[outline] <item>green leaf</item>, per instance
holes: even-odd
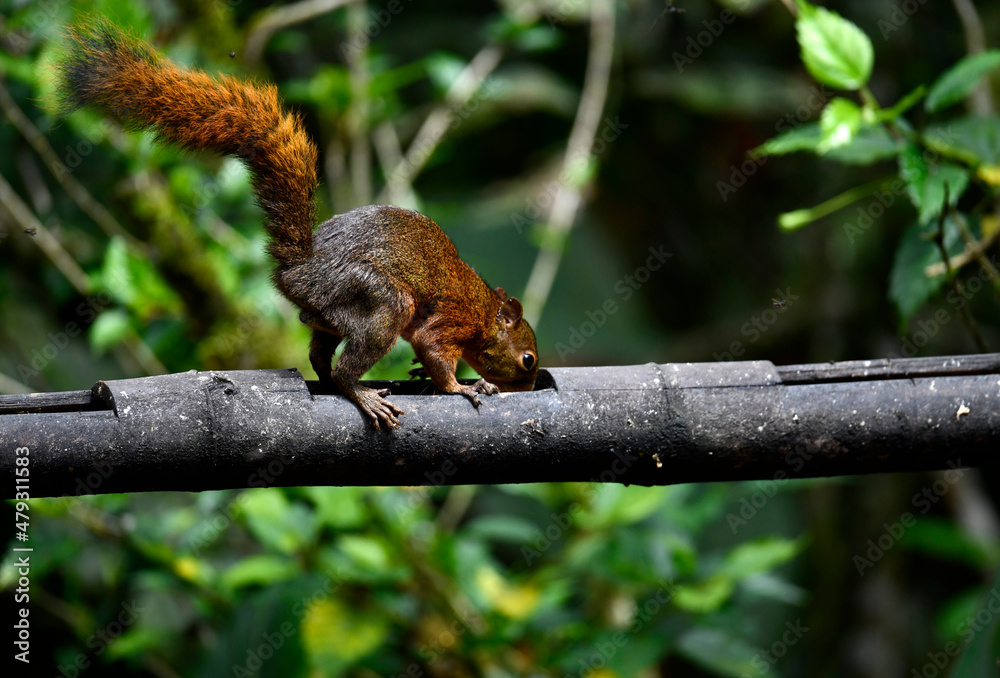
[[[150,260],[130,252],[123,239],[117,237],[112,239],[106,251],[100,272],[92,282],[99,288],[106,291],[115,299],[123,303],[139,318],[148,320],[163,313],[179,310],[181,305],[177,293],[163,278]]]
[[[998,587],[1000,587],[1000,573],[997,573],[991,585],[985,586],[975,610],[969,618],[963,619],[959,627],[962,640],[965,641],[962,654],[958,657],[949,676],[953,678],[978,678],[995,675],[996,658],[1000,655],[1000,616],[994,612],[998,598]]]
[[[110,309],[98,315],[91,326],[88,335],[91,346],[98,352],[102,353],[118,344],[133,332],[131,320],[127,312],[122,309]]]
[[[741,582],[741,586],[744,591],[757,596],[790,605],[804,606],[809,598],[809,593],[800,587],[770,573],[760,573],[746,578]]]
[[[261,554],[241,558],[231,567],[223,573],[220,579],[222,585],[226,588],[231,590],[253,585],[269,585],[295,577],[300,571],[297,561],[284,556]]]
[[[783,155],[799,151],[806,151],[815,152],[822,135],[819,123],[806,123],[799,127],[788,130],[750,151],[750,157]]]
[[[428,56],[425,60],[428,76],[435,89],[442,93],[447,91],[454,83],[467,65],[465,60],[453,54],[441,50]]]
[[[981,79],[993,70],[1000,68],[1000,50],[988,50],[963,58],[942,75],[932,86],[929,92],[924,106],[928,112],[935,112],[959,102],[973,91]]]
[[[810,73],[817,81],[843,90],[858,90],[866,85],[871,75],[873,64],[873,48],[870,38],[854,24],[834,12],[810,4],[802,0],[798,0],[799,16],[796,22],[797,36],[803,62]]]
[[[384,642],[389,632],[389,625],[384,617],[363,609],[353,609],[343,602],[335,598],[326,598],[309,605],[301,624],[303,646],[306,650],[313,670],[310,675],[340,675],[345,668],[377,650]]]
[[[367,491],[364,487],[321,487],[317,486],[303,488],[304,494],[316,504],[316,517],[324,524],[336,529],[350,529],[359,527],[365,524],[368,519],[368,512],[364,505],[364,497]]]
[[[858,165],[870,165],[883,160],[894,158],[902,152],[904,144],[891,136],[884,126],[880,125],[862,127],[854,136],[848,144],[831,149],[824,158],[847,164]]]
[[[821,138],[817,146],[817,151],[822,154],[834,149],[850,145],[862,125],[862,113],[860,108],[850,100],[840,97],[836,97],[830,101],[821,114],[820,122]]]
[[[901,324],[904,328],[912,315],[934,294],[940,289],[944,282],[944,276],[928,278],[924,271],[927,266],[942,261],[938,247],[927,237],[926,230],[917,223],[913,223],[904,233],[897,249],[890,276],[889,296],[895,305],[901,318]],[[956,226],[948,219],[945,225],[945,242],[949,245],[953,242],[959,243],[961,238]]]
[[[909,549],[918,550],[936,557],[961,563],[971,568],[988,571],[996,568],[1000,549],[999,544],[983,539],[976,539],[954,523],[928,516],[922,519],[907,532],[902,543]]]
[[[314,514],[305,510],[302,504],[289,502],[283,490],[276,488],[249,489],[241,499],[241,505],[250,531],[266,546],[281,553],[291,554],[302,547],[315,533],[316,523]]]
[[[581,512],[578,523],[586,529],[593,529],[627,524],[640,521],[657,510],[669,492],[669,488],[665,486],[643,487],[635,486],[625,487],[621,485],[603,484],[598,487],[592,507],[589,511]]]
[[[559,537],[548,536],[557,529],[560,535],[572,526],[572,519],[567,513],[557,518],[554,512],[553,517],[549,523],[540,527],[534,523],[519,517],[508,515],[486,515],[475,519],[463,527],[463,535],[485,541],[492,541],[525,544],[538,540],[553,541]]]
[[[932,164],[928,162],[926,153],[917,145],[909,144],[900,156],[900,175],[907,183],[907,189],[912,201],[919,211],[918,222],[925,225],[937,219],[945,208],[946,193],[949,207],[955,205],[969,184],[969,173],[961,167],[948,163]]]
[[[963,623],[975,615],[979,608],[983,590],[980,585],[966,590],[951,597],[935,614],[934,627],[938,636],[943,640],[956,640],[960,638],[959,630],[964,628]]]
[[[706,614],[719,609],[732,595],[735,585],[734,580],[727,576],[718,574],[695,583],[675,586],[673,593],[672,601],[679,609],[696,614]]]
[[[375,574],[382,574],[389,571],[393,565],[384,541],[378,538],[361,535],[349,535],[342,535],[338,542],[338,548],[342,551],[355,563],[361,567]]]
[[[807,540],[801,537],[793,540],[783,539],[776,537],[766,537],[745,543],[739,545],[728,553],[719,572],[736,580],[773,569],[791,560],[801,552],[807,544]]]
[[[350,74],[347,68],[339,65],[324,64],[319,66],[309,79],[290,80],[282,87],[282,94],[288,101],[313,103],[320,107],[324,112],[330,113],[344,110],[349,106],[351,99],[351,89]]]
[[[727,630],[695,626],[684,632],[675,642],[679,654],[714,673],[729,676],[755,676],[761,674],[761,670],[753,664],[752,659],[760,654],[759,649],[739,638],[731,636]]]
[[[150,626],[139,626],[130,628],[120,636],[114,639],[114,642],[106,646],[108,660],[114,660],[146,656],[150,652],[154,652],[162,648],[164,629],[157,628]]]
[[[988,116],[973,116],[969,115],[945,122],[929,125],[921,136],[921,142],[930,149],[947,157],[956,159],[971,165],[993,165],[1000,164],[1000,118],[994,115]]]

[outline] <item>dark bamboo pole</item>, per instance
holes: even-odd
[[[394,400],[406,413],[400,430],[375,432],[352,404],[339,396],[321,394],[295,370],[195,372],[98,383],[91,391],[0,397],[0,457],[3,461],[3,497],[11,497],[21,484],[32,497],[165,490],[193,491],[261,486],[474,484],[588,480],[649,485],[710,481],[843,475],[995,465],[1000,441],[1000,354],[777,367],[766,361],[551,369],[541,373],[536,391],[485,397],[478,411],[463,397],[435,395],[428,382],[390,382]],[[19,456],[30,458],[27,475],[16,476]]]

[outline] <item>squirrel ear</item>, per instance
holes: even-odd
[[[511,297],[504,302],[501,308],[501,314],[505,324],[508,329],[515,326],[521,321],[523,314],[523,309],[521,304],[518,299]]]
[[[507,302],[508,296],[504,288],[500,287],[494,288],[495,293],[497,293],[500,298],[502,302]]]

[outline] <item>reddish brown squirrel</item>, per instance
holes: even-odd
[[[389,393],[360,385],[358,379],[392,348],[399,335],[410,342],[431,381],[444,393],[465,395],[478,407],[478,394],[531,390],[539,368],[535,338],[518,302],[501,288],[493,289],[459,257],[454,245],[435,222],[420,214],[392,206],[370,205],[331,218],[314,230],[317,151],[298,117],[283,111],[275,87],[183,70],[107,22],[100,19],[69,30],[58,68],[62,103],[67,112],[88,105],[120,120],[129,129],[154,130],[160,140],[192,150],[208,150],[240,158],[250,170],[255,197],[265,213],[270,253],[278,263],[271,277],[278,290],[301,309],[300,319],[313,330],[309,359],[319,377],[355,402],[378,430],[380,421],[395,429],[403,412],[384,397]],[[454,374],[460,356],[484,378],[472,385],[461,386]],[[341,340],[346,342],[341,356],[331,371],[332,357]]]

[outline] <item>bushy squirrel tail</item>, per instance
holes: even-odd
[[[62,106],[67,112],[89,105],[122,122],[129,129],[154,130],[160,140],[192,150],[208,150],[241,158],[251,171],[253,190],[267,218],[265,226],[271,239],[269,251],[281,263],[296,263],[311,256],[315,218],[315,200],[317,151],[296,115],[283,112],[275,86],[247,83],[228,76],[210,77],[203,72],[183,70],[155,53],[149,45],[126,34],[105,20],[93,20],[67,30],[67,44],[57,64]]]

